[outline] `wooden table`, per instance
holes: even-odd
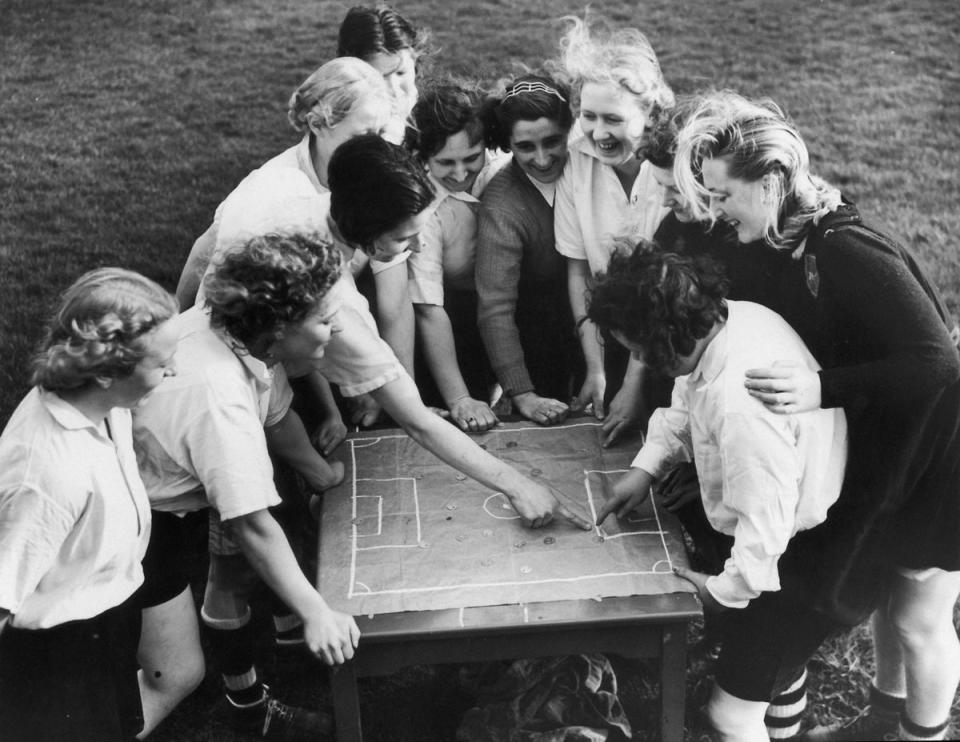
[[[686,631],[689,620],[702,614],[698,600],[690,592],[673,594],[544,603],[388,614],[356,618],[363,636],[354,660],[332,670],[331,681],[338,742],[360,742],[362,737],[357,678],[389,674],[410,665],[484,661],[578,653],[611,653],[630,658],[660,658],[661,707],[660,738],[665,742],[680,742],[683,738],[685,701]]]
[[[401,430],[359,435],[346,443],[347,482],[323,496],[319,563],[321,591],[332,607],[354,613],[363,637],[353,660],[333,670],[331,679],[339,742],[360,742],[362,737],[357,678],[390,674],[410,665],[471,662],[584,653],[613,653],[629,658],[660,658],[661,740],[680,742],[683,735],[687,624],[702,614],[699,601],[669,570],[669,564],[686,563],[678,530],[668,514],[656,513],[634,529],[619,521],[588,535],[567,525],[534,532],[502,518],[510,512],[485,490],[462,490],[479,486],[436,462],[420,458],[430,455],[405,441]],[[590,490],[589,508],[594,509],[601,488],[627,466],[636,444],[625,444],[621,452],[601,448],[584,425],[573,423],[566,431],[532,432],[510,423],[477,439],[483,446],[546,480],[551,473],[565,480],[556,491]],[[451,593],[445,585],[427,588],[411,603],[385,608],[382,600],[411,587],[406,580],[398,591],[385,577],[380,585],[372,583],[406,558],[439,565],[438,569],[474,577],[498,570],[504,584],[484,578],[486,594]],[[562,586],[569,576],[548,574],[560,554],[586,561],[616,552],[617,559],[597,562],[600,572],[626,572],[632,583],[631,590],[599,594],[618,597],[587,598]],[[668,553],[667,559],[630,573],[640,552],[617,552],[647,538],[651,562]],[[525,462],[521,453],[530,435],[543,436],[547,443],[532,462]],[[371,453],[371,435],[379,435],[375,442],[390,456]],[[445,593],[445,602],[434,605],[431,590]],[[582,483],[575,472],[582,455],[585,460]],[[363,568],[358,556],[382,559]],[[514,571],[492,562],[512,558]],[[376,614],[367,614],[366,605],[381,605]],[[557,452],[563,442],[573,447],[564,454]],[[542,575],[541,586],[525,582]]]

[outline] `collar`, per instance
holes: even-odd
[[[313,135],[308,131],[297,145],[295,151],[297,167],[305,173],[316,190],[320,193],[324,193],[329,192],[329,188],[322,185],[319,178],[313,163],[311,148],[313,140]]]
[[[41,403],[56,422],[66,430],[80,430],[88,428],[100,432],[99,426],[84,415],[72,405],[61,397],[56,392],[38,388]]]
[[[215,328],[209,325],[209,312],[204,310],[207,325],[211,331],[230,351],[244,367],[257,384],[258,388],[268,388],[272,384],[273,372],[264,362],[254,357],[239,340],[234,338],[221,328]]]
[[[690,383],[709,383],[715,380],[721,373],[726,365],[727,355],[727,334],[730,320],[735,311],[730,302],[727,302],[728,313],[727,318],[722,327],[707,345],[697,365],[689,375]]]
[[[451,191],[440,181],[435,178],[432,173],[428,170],[428,178],[434,186],[437,194],[434,200],[434,205],[439,205],[445,198],[449,197],[469,203],[479,203],[479,199],[474,196],[469,192]],[[475,188],[480,179],[479,173],[473,187]]]

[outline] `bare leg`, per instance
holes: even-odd
[[[923,581],[897,575],[895,579],[888,614],[893,628],[898,635],[905,673],[907,697],[906,702],[906,715],[913,723],[925,726],[935,726],[947,719],[960,679],[960,644],[953,622],[953,609],[960,592],[960,572],[938,572]]]
[[[144,717],[144,727],[138,738],[143,739],[188,695],[203,681],[205,667],[192,591],[187,587],[179,595],[163,604],[146,609],[142,613],[142,627],[137,656],[141,666],[139,678]]]

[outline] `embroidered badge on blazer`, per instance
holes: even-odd
[[[804,254],[804,269],[807,288],[815,298],[818,297],[820,279],[815,255]]]

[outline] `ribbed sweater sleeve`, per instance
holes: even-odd
[[[476,283],[478,294],[478,321],[480,333],[493,369],[506,395],[512,395],[533,390],[534,386],[525,364],[516,317],[517,304],[525,251],[537,234],[536,223],[538,210],[547,214],[552,229],[552,217],[545,201],[532,185],[519,179],[525,177],[512,163],[491,181],[483,195],[479,215],[476,263]],[[541,205],[531,199],[540,199]]]

